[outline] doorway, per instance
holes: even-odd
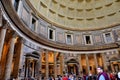
[[[78,75],[79,73],[79,68],[78,67],[79,63],[74,59],[72,59],[68,61],[67,64],[67,69],[68,67],[67,71],[68,69],[68,74],[74,74]]]

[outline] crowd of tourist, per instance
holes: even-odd
[[[56,79],[54,77],[50,77],[49,80],[116,80],[120,80],[120,72],[112,73],[114,72],[108,73],[103,71],[102,67],[98,67],[97,70],[97,74],[95,75],[91,74],[87,75],[77,76],[74,74],[66,74],[63,76],[58,76],[58,78]]]

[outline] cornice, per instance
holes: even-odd
[[[25,35],[36,42],[43,45],[51,47],[57,49],[69,51],[93,51],[102,50],[113,49],[118,48],[118,45],[113,43],[109,44],[107,44],[100,46],[102,45],[98,46],[92,46],[94,45],[88,46],[79,46],[73,45],[61,44],[56,42],[50,41],[49,40],[39,36],[39,35],[34,32],[30,31],[27,26],[24,25],[21,21],[15,10],[13,9],[12,5],[11,0],[2,0],[2,3],[3,7],[11,21],[15,26],[17,28]]]

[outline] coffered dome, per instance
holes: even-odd
[[[67,28],[65,29],[80,30],[90,30],[101,29],[105,28],[112,27],[119,24],[120,22],[120,0],[34,0],[36,1],[30,0],[31,3],[40,15],[40,16],[42,15],[44,19],[46,19],[54,25],[56,25],[58,27]]]

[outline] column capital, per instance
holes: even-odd
[[[39,51],[41,52],[46,51],[42,48],[40,48]]]
[[[23,38],[19,36],[18,37],[18,41],[22,43],[23,43]]]
[[[7,27],[11,25],[6,21],[8,20],[3,20],[3,24],[2,28],[5,29],[9,29],[9,27]]]
[[[18,34],[14,31],[12,31],[12,38],[14,38],[18,37]]]

